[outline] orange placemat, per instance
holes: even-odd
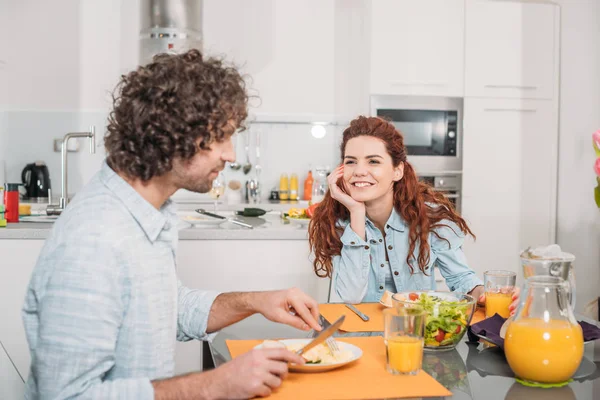
[[[328,303],[330,304],[319,304],[319,311],[323,317],[327,319],[331,324],[342,315],[346,315],[345,320],[340,330],[348,332],[360,332],[383,331],[384,327],[383,311],[385,307],[378,303],[366,303],[353,305],[358,309],[369,317],[369,321],[364,321],[343,304]]]
[[[288,377],[282,384],[269,398],[278,399],[337,399],[341,400],[354,399],[376,399],[391,398],[451,396],[453,394],[445,388],[427,373],[423,371],[414,376],[399,376],[388,373],[385,368],[386,358],[385,344],[382,337],[355,337],[353,338],[338,338],[337,340],[353,344],[362,349],[364,355],[354,363],[331,371],[319,373],[290,373]],[[257,340],[227,340],[226,343],[233,358],[250,350],[263,341]]]

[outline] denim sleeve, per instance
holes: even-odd
[[[36,382],[39,399],[154,399],[154,391],[149,378],[136,378],[107,381],[103,378],[115,364],[115,349],[121,324],[127,307],[130,290],[129,281],[119,262],[112,256],[116,253],[105,246],[100,238],[95,238],[93,243],[81,242],[79,246],[63,246],[56,248],[46,262],[53,263],[46,276],[47,282],[44,290],[36,293],[39,298],[38,320],[39,330],[35,337],[28,335],[28,340],[37,342],[32,354],[31,372]],[[31,315],[36,312],[26,307],[23,311],[26,331],[33,332]]]
[[[469,266],[465,255],[462,249],[464,241],[464,234],[455,223],[445,220],[440,223],[446,225],[434,229],[440,237],[433,233],[430,236],[433,256],[442,275],[445,279],[447,285],[451,291],[466,293],[470,292],[474,287],[483,283]]]
[[[367,293],[370,264],[370,252],[368,248],[368,242],[364,240],[353,231],[348,223],[341,238],[343,246],[340,255],[333,258],[333,283],[334,287],[333,294],[335,299],[351,303],[360,303]]]
[[[206,332],[210,310],[215,299],[221,293],[214,291],[204,291],[196,289],[190,289],[182,285],[178,279],[178,310],[177,341],[188,341],[194,339],[211,341],[218,332],[207,334]]]

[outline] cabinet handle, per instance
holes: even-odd
[[[484,111],[489,112],[532,112],[534,113],[538,111],[535,109],[529,109],[509,108],[485,108]]]
[[[396,86],[439,86],[437,87],[447,86],[447,84],[445,83],[431,82],[424,82],[420,83],[410,82],[397,81],[393,81],[389,84]]]
[[[531,90],[537,90],[538,88],[537,86],[533,86],[515,85],[486,85],[483,87],[488,88],[507,88],[512,89]]]
[[[444,194],[445,197],[451,199],[456,199],[460,198],[460,195],[458,194]]]

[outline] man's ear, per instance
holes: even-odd
[[[404,163],[401,162],[394,170],[394,181],[399,181],[403,178],[404,172]]]

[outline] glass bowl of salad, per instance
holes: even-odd
[[[427,314],[423,348],[427,351],[444,351],[453,349],[463,337],[475,311],[476,301],[472,296],[461,293],[428,291],[398,292],[392,296],[392,305],[396,308],[406,308],[423,307]]]

